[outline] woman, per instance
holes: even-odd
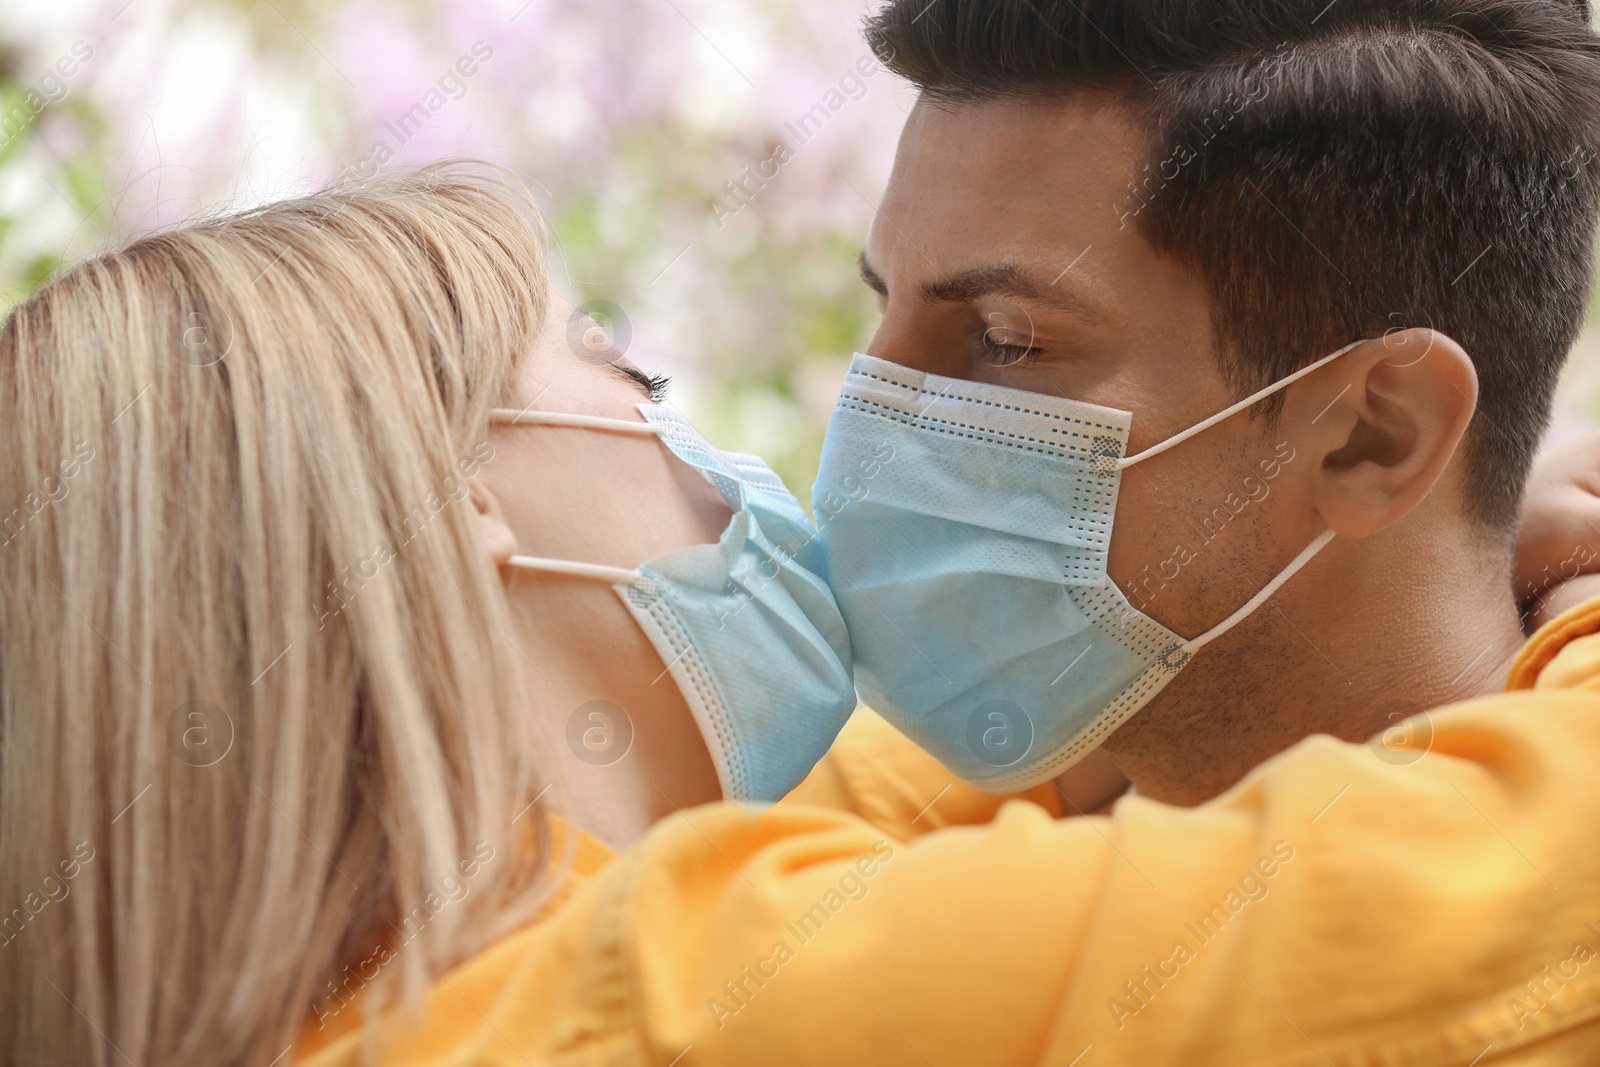
[[[680,422],[648,405],[661,386],[611,354],[571,349],[540,270],[540,236],[516,197],[435,173],[381,188],[297,201],[150,239],[76,268],[20,307],[0,338],[0,499],[16,500],[0,570],[0,903],[23,902],[0,947],[0,1062],[260,1064],[648,1062],[1067,1062],[1124,979],[1144,982],[1145,942],[1251,877],[1264,886],[1298,855],[1296,875],[1271,884],[1279,902],[1233,919],[1241,946],[1181,966],[1214,971],[1163,993],[1163,1009],[1191,1019],[1240,967],[1298,955],[1329,928],[1303,919],[1351,906],[1350,863],[1301,802],[1348,774],[1347,819],[1393,809],[1370,767],[1316,765],[1337,745],[1294,751],[1199,813],[1129,801],[1113,823],[1062,819],[1053,793],[1004,809],[953,784],[929,758],[870,736],[834,759],[803,791],[873,818],[798,806],[710,806],[667,820],[620,860],[611,853],[675,808],[779,791],[831,741],[846,655],[782,493],[746,459],[720,466]],[[1438,725],[1497,758],[1580,750],[1587,706],[1526,733],[1469,716]],[[1403,935],[1435,901],[1417,894],[1390,901],[1382,925],[1340,935],[1343,967],[1417,955]],[[1394,829],[1394,857],[1476,854],[1500,840],[1473,817]],[[1257,1034],[1242,1004],[1211,1050],[1219,1063],[1284,1053],[1293,1038]],[[1431,971],[1396,988],[1394,1011],[1462,996]],[[1493,943],[1503,973],[1534,973],[1545,946],[1525,936]],[[1176,1054],[1153,1024],[1119,1039],[1131,1062],[1167,1062]],[[1540,906],[1558,928],[1590,884],[1576,875]],[[1471,785],[1475,765],[1434,760],[1405,784],[1414,801],[1440,762]],[[698,597],[738,574],[746,600],[720,605]],[[798,700],[799,734],[774,713],[773,696]],[[906,843],[936,825],[993,824]],[[714,675],[733,696],[711,701],[696,686]],[[1525,912],[1519,883],[1489,902]],[[662,618],[701,628],[675,640]]]
[[[721,798],[715,768],[684,699],[621,601],[586,579],[510,571],[520,534],[528,554],[627,565],[720,538],[731,511],[709,483],[653,440],[613,433],[514,427],[487,433],[494,404],[632,419],[661,387],[618,358],[579,358],[565,345],[565,309],[549,306],[539,230],[513,196],[433,174],[377,190],[300,201],[148,239],[67,273],[18,310],[0,340],[8,416],[3,498],[24,502],[6,521],[3,898],[51,901],[49,909],[6,928],[5,1062],[94,1062],[108,1051],[85,1017],[141,1062],[252,1062],[287,1043],[315,1007],[325,1020],[351,993],[347,972],[406,930],[383,981],[417,984],[528,918],[558,879],[545,812],[558,796],[597,837],[620,846],[671,810]],[[623,760],[582,745],[594,727],[634,733]],[[576,760],[567,753],[569,719],[581,727]]]

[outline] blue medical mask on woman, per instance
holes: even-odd
[[[515,568],[608,581],[654,646],[695,716],[715,765],[726,800],[776,802],[798,784],[827,751],[855,707],[848,634],[834,597],[821,573],[821,552],[812,523],[778,476],[758,457],[720,453],[680,416],[668,409],[643,403],[644,422],[555,413],[495,410],[492,421],[504,425],[558,426],[656,437],[715,486],[734,514],[719,543],[685,548],[632,570],[522,556],[512,557]]]
[[[959,776],[981,789],[1001,794],[1043,783],[1081,759],[1164,688],[1199,650],[1247,618],[1334,538],[1326,531],[1254,598],[1209,632],[1187,640],[1133,607],[1107,574],[1107,560],[1122,471],[1231,417],[1358,346],[1352,344],[1159,445],[1127,458],[1131,413],[1052,396],[927,374],[871,357],[856,355],[832,417],[814,495],[826,568],[851,634],[858,692],[866,703]]]

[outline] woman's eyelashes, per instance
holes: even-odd
[[[643,374],[643,378],[652,402],[659,404],[665,401],[669,393],[672,380],[669,376],[653,374]]]
[[[625,376],[643,387],[653,403],[662,403],[666,398],[670,390],[671,380],[669,376],[650,374],[629,363],[623,362],[615,362],[610,365]]]

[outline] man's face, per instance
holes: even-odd
[[[1123,109],[1099,98],[1081,94],[1057,99],[941,107],[918,103],[903,134],[895,167],[863,258],[864,278],[881,293],[884,317],[868,353],[924,371],[1081,400],[1134,413],[1130,455],[1159,442],[1230,406],[1238,397],[1224,381],[1215,351],[1207,294],[1198,276],[1153,249],[1135,225],[1142,198],[1129,187],[1150,155],[1148,139]],[[1288,426],[1272,433],[1243,414],[1124,473],[1110,557],[1111,575],[1136,606],[1184,636],[1194,636],[1225,618],[1291,560],[1310,538],[1311,500],[1294,465],[1312,462],[1295,451]]]

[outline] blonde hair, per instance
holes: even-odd
[[[549,864],[537,782],[507,606],[466,495],[465,480],[486,457],[487,413],[537,334],[547,305],[542,235],[525,193],[439,168],[392,182],[301,199],[152,236],[74,267],[14,310],[0,345],[0,1062],[266,1064],[282,1053],[319,1004],[344,1003],[370,980],[414,992],[534,908]]]

